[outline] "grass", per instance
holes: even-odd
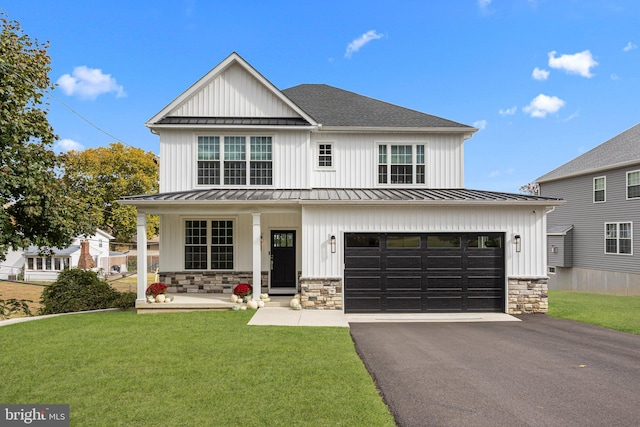
[[[596,325],[616,330],[640,335],[640,296],[618,296],[553,290],[549,290],[549,316],[568,319]]]
[[[71,412],[71,426],[106,426],[129,425],[152,426],[235,425],[252,426],[338,425],[351,426],[394,426],[394,421],[355,350],[347,328],[247,326],[252,312],[192,312],[137,315],[134,311],[63,316],[1,327],[0,377],[4,380],[0,395],[1,403],[69,403]]]

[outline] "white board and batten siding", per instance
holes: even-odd
[[[245,71],[240,65],[233,64],[212,79],[199,90],[167,114],[166,116],[189,117],[298,117],[298,114],[253,76]]]
[[[543,207],[454,207],[431,207],[408,206],[404,208],[392,207],[351,207],[341,206],[327,207],[305,206],[302,211],[303,222],[302,239],[302,269],[307,277],[342,277],[342,268],[344,233],[359,232],[367,233],[384,232],[396,232],[400,233],[415,232],[505,232],[505,243],[506,277],[546,277],[546,248],[545,244],[546,218]],[[335,235],[337,239],[337,252],[331,255],[328,243],[331,235]],[[521,236],[521,252],[516,252],[513,237],[516,233]]]
[[[389,186],[398,187],[398,185],[381,185],[377,183],[378,171],[378,145],[383,144],[425,144],[426,182],[423,186],[430,188],[464,188],[464,175],[463,170],[464,158],[463,137],[458,135],[418,133],[390,135],[383,133],[342,134],[315,132],[311,134],[311,147],[314,153],[308,157],[314,161],[310,168],[312,172],[311,181],[311,188],[371,188]],[[317,164],[319,144],[333,144],[334,168],[320,168]]]
[[[161,216],[160,233],[163,238],[160,242],[160,263],[164,271],[184,271],[184,246],[185,238],[184,233],[185,221],[190,219],[199,220],[221,219],[234,221],[234,271],[251,271],[253,266],[252,259],[252,242],[253,236],[252,223],[253,219],[250,213],[237,214],[232,208],[226,209],[217,208],[215,209],[186,211],[182,214],[166,214]],[[296,231],[296,270],[301,271],[302,230],[300,212],[261,213],[261,228],[263,236],[261,263],[263,271],[267,271],[270,263],[269,254],[271,230],[283,229]]]

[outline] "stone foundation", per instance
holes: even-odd
[[[186,272],[159,272],[159,281],[166,284],[168,293],[210,293],[231,294],[235,286],[240,283],[247,283],[253,285],[253,272],[200,272],[196,273]],[[261,283],[263,293],[265,293],[268,286],[268,272],[263,271],[261,274],[262,278]]]
[[[510,277],[508,280],[508,314],[546,313],[548,310],[548,277],[537,277],[533,278],[523,277]]]
[[[342,278],[299,278],[301,305],[303,309],[334,310],[342,310],[343,300],[343,293]]]

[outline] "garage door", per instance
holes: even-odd
[[[425,312],[503,312],[505,286],[504,233],[420,233],[412,234],[374,233],[347,233],[345,237],[345,265],[344,278],[345,312],[350,313],[398,312],[406,313]]]

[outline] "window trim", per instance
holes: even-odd
[[[605,203],[606,201],[606,176],[599,176],[593,178],[593,185],[592,198],[593,203]],[[598,179],[602,179],[604,183],[604,185],[603,189],[599,190],[596,189],[596,180],[600,180]],[[600,201],[596,200],[596,191],[602,191],[604,195],[604,199]]]
[[[629,189],[630,187],[629,182],[629,178],[630,174],[637,173],[640,175],[640,169],[636,170],[626,172],[625,190],[625,194],[626,200],[633,200],[640,199],[640,196],[634,197],[629,197]]]
[[[70,256],[55,256],[51,257],[37,256],[26,256],[25,265],[24,263],[26,271],[39,272],[61,272],[70,267]],[[60,268],[56,268],[56,262],[57,260]],[[38,268],[39,264],[41,268]]]
[[[315,145],[314,168],[315,170],[324,171],[336,171],[335,164],[335,145],[334,141],[317,141]],[[324,166],[320,165],[321,149],[321,145],[326,145],[330,146],[330,156],[331,166]]]
[[[275,157],[274,153],[275,149],[275,134],[270,133],[248,132],[244,133],[230,132],[194,132],[192,163],[193,167],[192,177],[195,188],[271,188],[275,187]],[[198,141],[200,137],[218,137],[218,160],[208,160],[206,161],[217,163],[219,174],[219,183],[215,184],[200,184],[198,181],[199,165],[199,145]],[[225,159],[225,138],[234,138],[238,137],[245,138],[245,143],[244,160],[233,160]],[[263,138],[266,137],[271,139],[271,160],[256,160],[252,159],[251,143],[251,138]],[[244,162],[245,180],[245,184],[225,184],[225,164],[234,162]],[[271,162],[271,184],[251,184],[253,178],[251,174],[252,168],[252,164],[258,162]]]
[[[548,266],[547,269],[548,274],[550,274],[555,275],[556,273],[556,267],[554,266]]]
[[[633,256],[633,221],[620,221],[616,222],[604,222],[604,231],[603,235],[604,239],[604,245],[603,250],[605,255],[614,255],[629,256]],[[630,246],[630,253],[620,253],[620,224],[629,224],[630,228],[630,237],[623,240],[629,240]],[[607,249],[607,225],[616,225],[616,252],[608,252]]]
[[[208,216],[184,216],[180,218],[181,222],[181,265],[184,272],[205,272],[209,271],[216,272],[232,272],[237,270],[238,256],[238,217],[234,215]],[[233,265],[231,269],[211,269],[212,244],[211,221],[232,221],[232,232],[233,244],[231,245],[233,257]],[[186,269],[186,254],[186,221],[205,221],[207,229],[207,240],[206,244],[207,252],[207,269]]]
[[[385,187],[392,186],[424,187],[428,185],[428,175],[427,171],[428,159],[428,141],[378,141],[375,145],[374,159],[375,168],[374,172],[375,174],[374,178],[375,186]],[[392,183],[392,165],[410,165],[412,169],[411,175],[412,183]],[[392,163],[392,146],[411,146],[411,163]],[[385,152],[386,163],[380,163],[380,146],[386,146],[386,154]],[[380,182],[380,166],[386,166],[386,182]],[[422,152],[423,162],[418,163],[418,146],[424,147]],[[424,182],[417,182],[419,175],[422,175]],[[422,172],[418,172],[419,165],[422,166]]]

